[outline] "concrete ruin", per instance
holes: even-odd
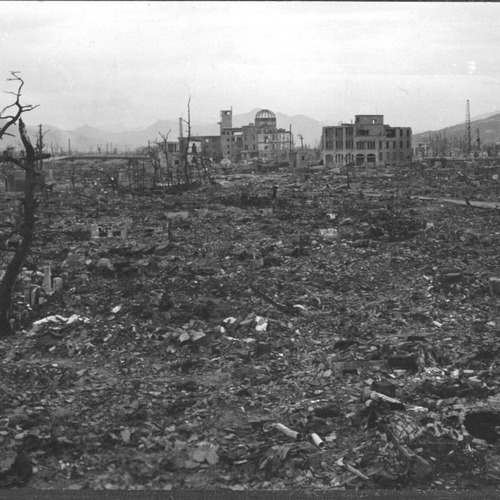
[[[123,238],[127,238],[129,230],[132,224],[132,219],[128,218],[111,218],[99,220],[99,223],[92,223],[90,228],[91,234],[91,239],[108,238],[114,237]]]

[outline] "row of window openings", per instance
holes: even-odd
[[[270,149],[276,151],[284,149],[278,146],[280,145],[271,145],[271,149],[269,146],[270,145],[265,145],[264,148],[266,151]],[[227,147],[227,151],[231,151],[231,147],[228,143]],[[253,152],[254,151],[256,151],[256,145],[252,145]],[[246,145],[244,145],[242,150],[246,150]]]
[[[282,134],[271,134],[270,138],[266,136],[264,138],[264,142],[268,142],[269,140],[276,141],[284,141],[289,140]],[[236,140],[235,139],[235,138],[230,131],[225,131],[224,130],[223,135],[231,135],[232,137],[232,141]],[[257,136],[253,135],[252,137],[253,141],[255,141]]]
[[[389,141],[385,142],[381,141],[379,143],[379,149],[397,149],[397,141]],[[371,141],[365,142],[366,141],[361,141],[356,143],[357,145],[357,149],[375,149],[375,142]],[[404,148],[404,141],[399,141],[399,148],[402,149]],[[410,141],[406,141],[406,148],[410,148]]]
[[[401,129],[392,129],[394,130],[390,130],[386,131],[386,135],[390,137],[396,137],[397,135],[397,131],[399,130],[399,137],[405,137],[403,136],[409,137],[410,135],[410,129],[404,129],[406,130]],[[370,135],[368,130],[359,130],[356,135],[362,136],[366,136]]]
[[[329,138],[338,137],[342,137],[343,133],[344,130],[347,136],[353,136],[353,129],[351,128],[346,128],[348,129],[326,129],[325,132],[325,137]],[[357,134],[360,135],[367,135],[365,134]]]
[[[254,151],[256,151],[256,147],[254,144],[252,147],[253,152]],[[247,149],[245,144],[243,147],[243,150],[246,150]],[[232,148],[228,145],[227,148],[228,151]],[[267,150],[267,147],[266,148]]]
[[[397,137],[397,131],[399,130],[399,137],[410,137],[410,129],[393,129],[386,131],[386,135],[392,137]],[[326,138],[341,137],[342,135],[343,129],[332,129],[330,130],[326,130]],[[362,136],[366,136],[370,135],[368,130],[358,130],[356,135]],[[352,128],[345,129],[347,135],[353,136],[353,130]]]
[[[281,138],[275,139],[274,137],[270,140],[280,142],[289,142],[289,140],[287,139]],[[231,139],[230,137],[230,142],[236,142],[237,138],[236,137],[232,137]],[[268,137],[265,137],[263,142],[265,143],[269,143],[270,142]],[[228,141],[225,142],[229,142],[229,139]]]
[[[357,141],[356,144],[356,149],[359,150],[371,149],[375,149],[376,145],[376,141]],[[389,141],[385,142],[381,141],[379,144],[379,149],[397,149],[397,141]],[[335,141],[335,150],[344,149],[343,142],[341,141]],[[333,149],[333,141],[326,141],[326,149]],[[353,145],[350,141],[346,143],[345,149],[353,149]],[[404,141],[399,141],[399,148],[402,149],[404,148]],[[406,148],[410,148],[410,141],[406,141]]]
[[[334,146],[334,142],[328,139],[325,143],[325,149],[334,149],[333,144]],[[354,149],[354,145],[353,141],[347,141],[346,144],[345,149]],[[335,149],[344,149],[342,141],[336,141],[335,144]]]
[[[390,161],[399,160],[404,160],[404,153],[400,151],[399,153],[395,151],[391,153],[386,151],[386,161]],[[341,163],[344,161],[349,161],[353,159],[353,155],[346,155],[337,154],[335,157],[337,163]],[[384,160],[383,153],[379,151],[379,160],[382,161]],[[333,155],[327,155],[327,162],[329,162],[333,159]],[[369,157],[371,156],[374,158],[376,157],[373,155],[368,155]]]

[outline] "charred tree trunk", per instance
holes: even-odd
[[[168,185],[173,184],[173,173],[171,172],[169,159],[168,144],[168,137],[171,130],[169,130],[166,135],[159,133],[160,137],[161,137],[163,142],[159,143],[160,148],[163,153],[165,157],[165,164],[166,166],[165,171],[166,181]],[[160,173],[161,171],[161,160],[160,162]],[[163,177],[162,180],[163,182]]]
[[[190,111],[190,96],[189,98],[187,108],[188,116],[188,120],[184,122],[187,124],[187,131],[188,133],[183,153],[184,171],[184,178],[186,187],[190,185],[191,180],[189,168],[189,145],[191,138],[191,134]]]
[[[7,266],[5,273],[0,283],[0,336],[6,336],[13,333],[10,322],[11,317],[13,291],[19,274],[22,269],[23,264],[31,248],[35,232],[35,214],[37,206],[37,202],[35,198],[35,191],[36,187],[39,183],[39,174],[36,169],[36,164],[38,158],[32,145],[27,135],[25,126],[23,121],[19,118],[19,131],[26,153],[21,165],[16,161],[15,163],[25,170],[25,183],[23,205],[23,219],[19,232],[21,237],[21,241],[12,258]]]

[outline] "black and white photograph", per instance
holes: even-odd
[[[0,498],[219,499],[499,498],[500,479],[500,4],[491,2],[170,1],[2,1],[0,9]]]

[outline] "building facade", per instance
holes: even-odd
[[[237,128],[232,126],[232,110],[221,110],[221,119],[219,123],[221,130],[221,154],[224,159],[229,159],[233,161],[259,159],[266,161],[282,161],[289,160],[289,154],[293,147],[293,136],[291,132],[277,127],[276,117],[272,111],[264,109],[255,114],[255,122]]]
[[[189,143],[187,143],[187,138],[181,138],[179,142],[179,149],[180,147],[179,155],[181,159],[187,153],[187,159],[188,163],[192,163],[195,157],[198,162],[202,153],[202,138],[198,136],[193,136],[189,138]],[[187,145],[187,151],[185,150]]]
[[[358,165],[379,166],[408,163],[412,161],[412,131],[410,127],[394,127],[384,124],[383,115],[355,115],[355,123],[323,127],[321,145],[321,157],[325,166],[341,166],[351,163]]]
[[[242,129],[240,128],[233,127],[232,118],[232,109],[230,110],[221,110],[221,121],[219,122],[220,128],[220,139],[221,155],[223,159],[228,159],[232,161],[238,161],[241,159],[242,141]]]
[[[319,159],[320,153],[319,149],[304,148],[300,148],[293,152],[291,156],[292,160],[290,163],[297,168],[301,169],[313,166],[319,164]]]
[[[216,162],[220,161],[222,159],[221,154],[221,143],[220,136],[200,136],[201,146],[201,154],[204,158],[208,158]]]
[[[242,154],[242,159],[247,160],[258,158],[267,161],[289,161],[290,152],[293,150],[293,137],[292,132],[282,128],[278,128],[275,114],[266,108],[258,112],[255,117],[255,122],[243,127]]]

